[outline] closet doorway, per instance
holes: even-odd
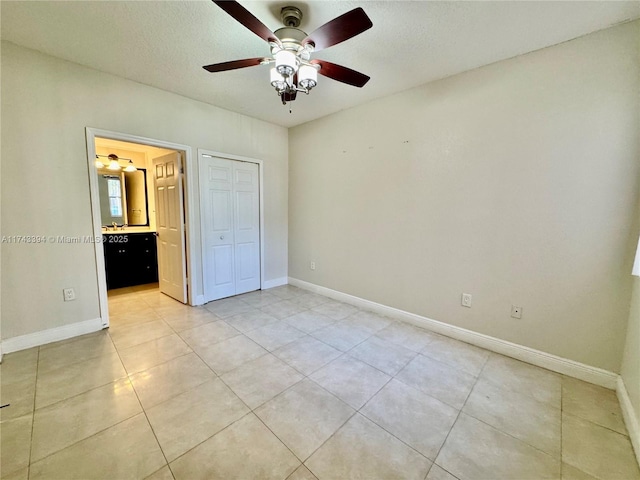
[[[249,159],[228,158],[200,151],[199,160],[202,246],[203,250],[203,278],[205,302],[253,291],[261,288],[261,234],[261,161]]]

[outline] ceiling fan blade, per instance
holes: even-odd
[[[303,45],[307,43],[311,43],[315,46],[314,50],[317,51],[330,47],[356,36],[372,27],[372,22],[366,14],[363,9],[359,7],[348,12],[330,21],[317,29],[306,37],[303,41]]]
[[[231,61],[204,66],[203,67],[204,69],[212,73],[242,68],[260,65],[264,59],[263,57],[257,57],[255,58],[246,59]]]
[[[213,2],[240,23],[265,41],[270,42],[281,43],[274,33],[259,20],[241,5],[236,1],[232,1],[228,0],[220,1],[213,0]]]
[[[320,65],[321,67],[318,73],[325,76],[333,79],[337,81],[361,88],[370,80],[370,77],[354,70],[323,60],[313,59],[311,63]]]

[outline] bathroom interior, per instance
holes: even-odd
[[[107,288],[110,297],[129,287],[144,286],[149,289],[158,288],[158,262],[156,242],[157,231],[154,181],[152,173],[153,159],[176,151],[134,143],[101,138],[96,138],[95,143],[96,160],[95,164],[97,169]]]

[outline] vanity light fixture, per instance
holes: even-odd
[[[104,155],[100,155],[96,154],[96,159],[95,164],[96,168],[100,169],[105,168],[105,164],[100,160],[100,157],[109,159],[108,167],[106,165],[106,169],[113,171],[119,171],[123,169],[119,164],[120,160],[129,162],[124,169],[125,172],[134,172],[138,170],[133,163],[132,159],[120,158],[114,154]]]
[[[137,169],[133,163],[132,160],[129,160],[129,162],[127,166],[124,169],[125,172],[133,172],[137,171]]]

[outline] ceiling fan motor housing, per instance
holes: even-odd
[[[281,9],[281,15],[282,23],[287,27],[292,27],[296,28],[300,25],[302,18],[302,14],[301,10],[296,7],[290,6],[286,6]]]

